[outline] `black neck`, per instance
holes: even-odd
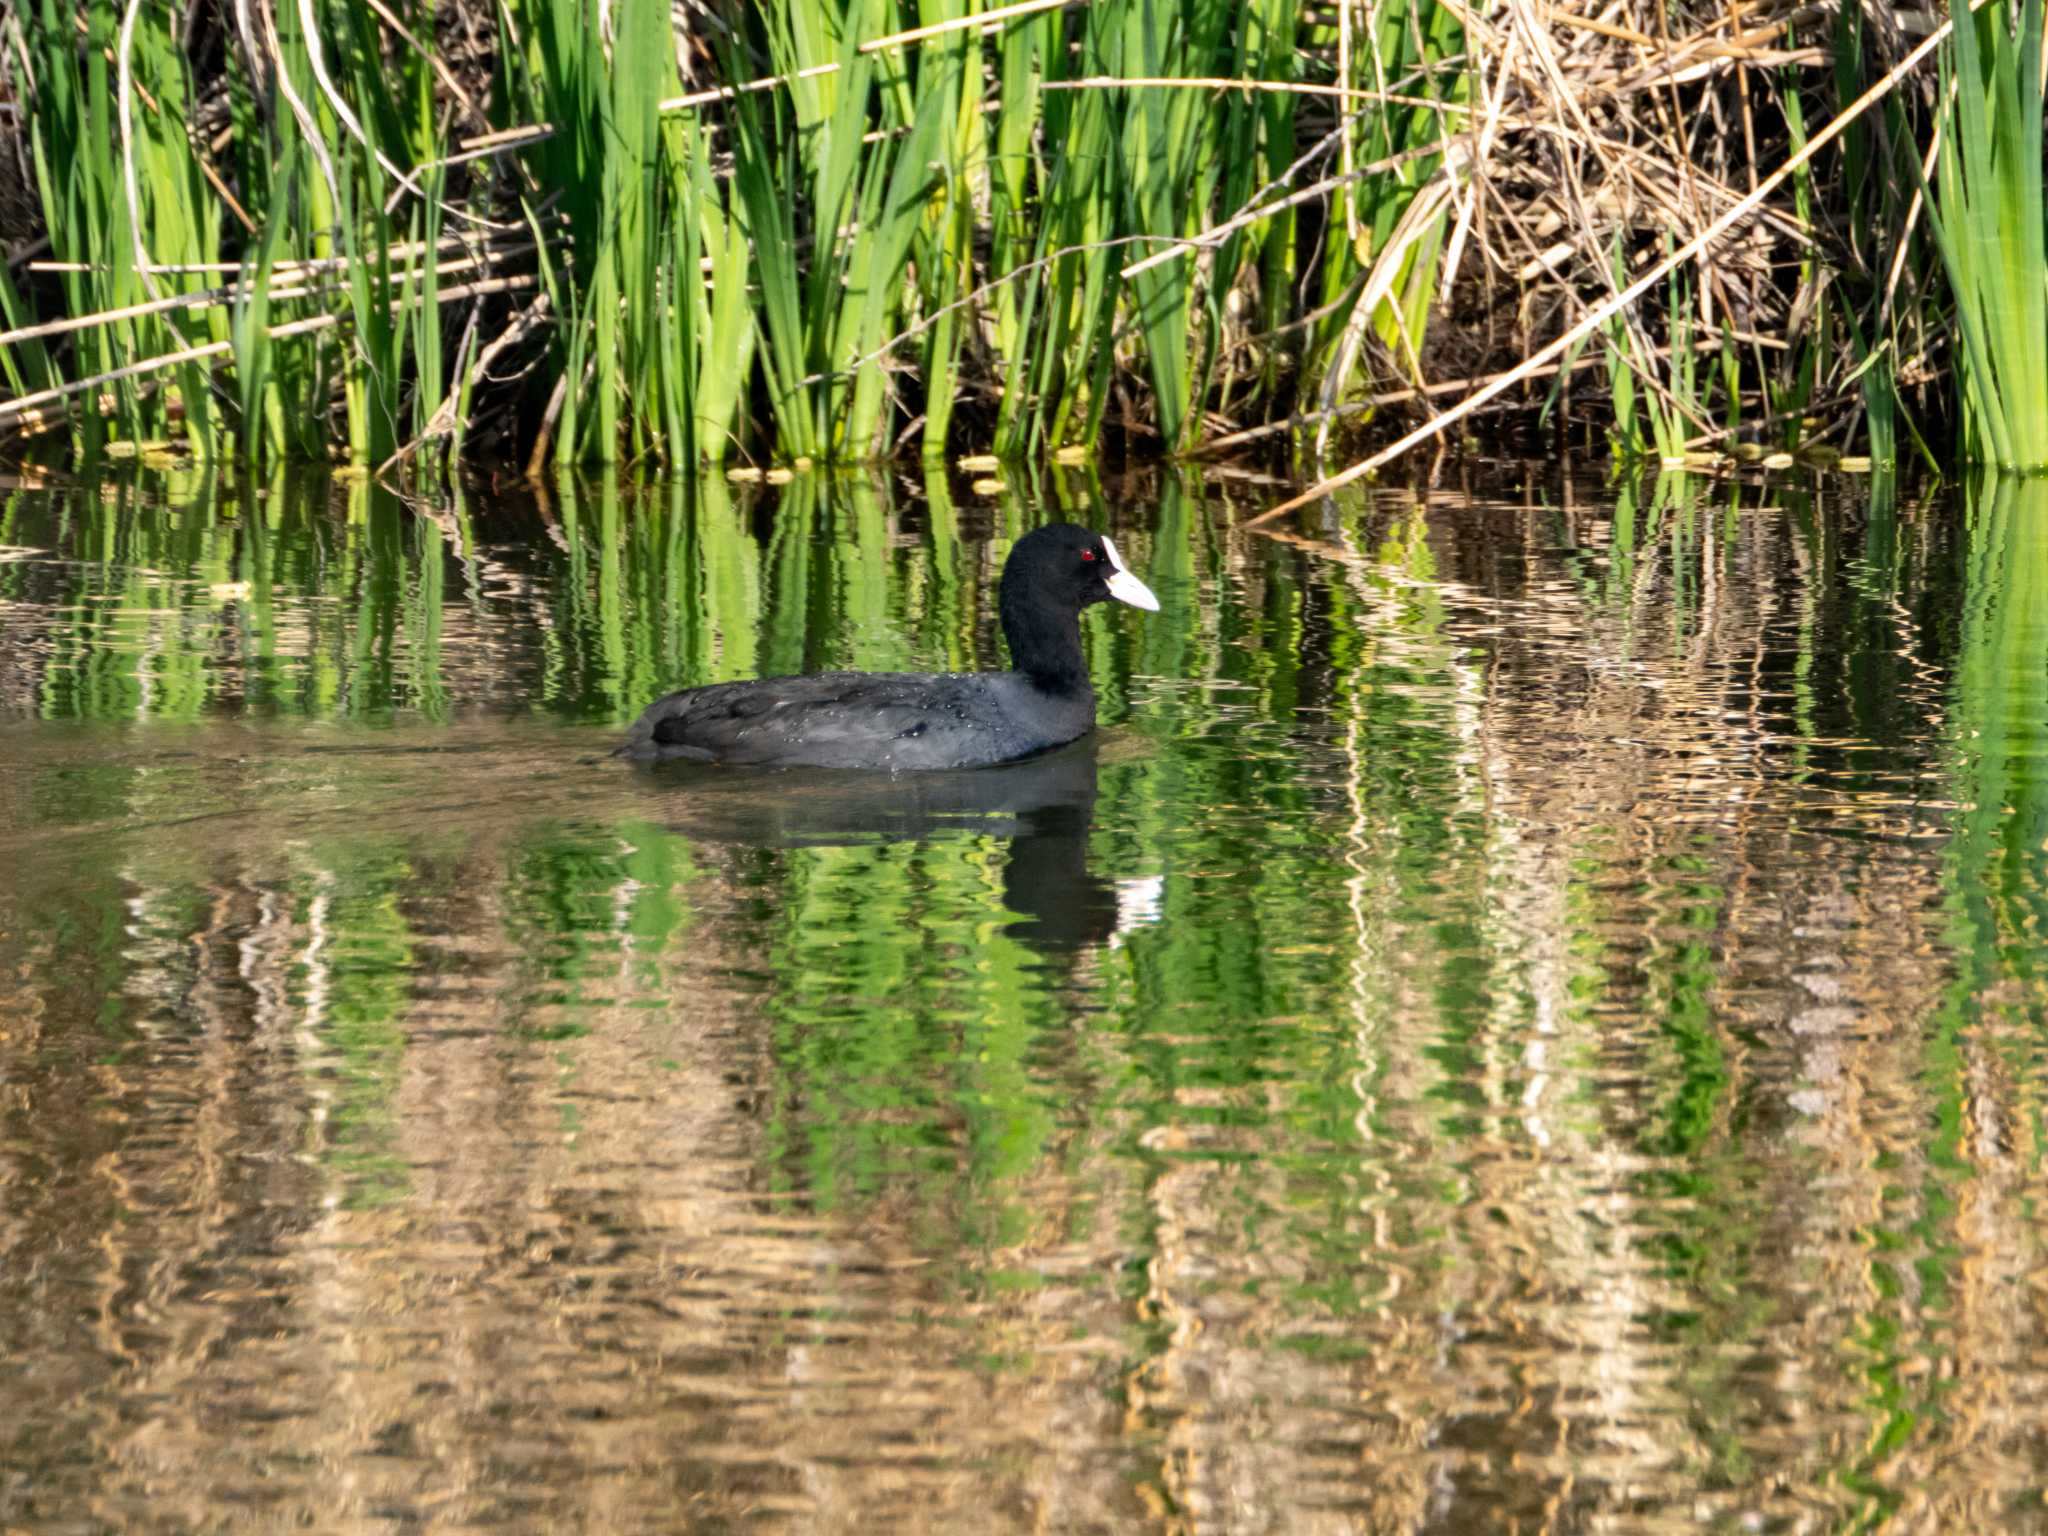
[[[999,598],[1000,619],[1010,653],[1013,671],[1023,674],[1044,691],[1063,694],[1077,693],[1090,687],[1080,639],[1078,613],[1030,603],[1013,593],[1005,582]]]

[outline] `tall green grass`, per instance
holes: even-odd
[[[644,465],[867,460],[895,453],[1187,452],[1248,425],[1312,423],[1319,454],[1334,420],[1370,417],[1370,390],[1443,374],[1426,362],[1452,279],[1491,293],[1503,264],[1477,231],[1483,199],[1444,159],[1480,122],[1482,39],[1439,0],[1306,10],[1286,0],[1102,0],[1030,11],[969,0],[774,0],[687,13],[659,0],[392,0],[385,15],[349,0],[292,0],[243,8],[125,0],[16,0],[22,48],[1,51],[0,84],[20,96],[52,268],[0,271],[0,325],[68,319],[74,328],[0,345],[0,385],[40,402],[86,456],[112,441],[180,441],[195,454],[446,466],[459,454]],[[1784,286],[1790,345],[1771,355],[1736,337],[1710,271],[1689,275],[1608,338],[1617,449],[1673,457],[1742,426],[1793,446],[1820,402],[1859,388],[1883,457],[1903,413],[1884,239],[1907,222],[1915,125],[1903,107],[1844,138],[1839,161],[1800,175],[1786,220],[1819,231],[1845,208],[1846,254],[1809,240]],[[1989,6],[1957,40],[1947,78],[1959,86],[1940,169],[1937,229],[1963,321],[1971,440],[2002,463],[2048,463],[2048,428],[2023,418],[2044,391],[2039,89],[2040,0]],[[1836,106],[1858,89],[1873,57],[1867,28],[1845,7],[1826,37]],[[1800,147],[1811,86],[1786,64],[1771,93],[1775,145]],[[1596,289],[1644,258],[1639,219],[1626,249],[1578,251],[1576,277]],[[1932,305],[1911,261],[1906,289],[1923,318]]]
[[[2048,251],[2044,251],[2042,47],[2043,0],[2019,0],[2015,8],[1991,4],[1973,16],[1960,14],[1941,66],[1946,111],[1931,220],[1954,294],[1962,380],[1964,444],[1972,459],[2009,468],[2048,469]]]
[[[1452,13],[1418,0],[1384,8],[1337,83],[1328,23],[1279,0],[1121,0],[1015,16],[983,28],[980,0],[772,0],[681,39],[663,0],[512,0],[491,9],[490,122],[508,146],[470,145],[481,127],[442,78],[436,27],[450,0],[396,0],[390,25],[367,7],[329,0],[194,17],[166,0],[36,0],[23,13],[33,70],[27,123],[55,274],[0,276],[0,313],[11,328],[62,315],[84,323],[0,350],[4,382],[17,395],[65,387],[52,405],[89,455],[110,439],[158,441],[180,432],[194,453],[321,458],[335,441],[372,467],[409,451],[444,460],[483,414],[495,440],[555,461],[869,460],[915,442],[932,454],[980,445],[1011,455],[1098,444],[1108,430],[1143,448],[1194,446],[1219,406],[1256,420],[1332,383],[1353,388],[1362,343],[1413,351],[1432,289],[1434,244],[1402,226],[1431,162],[1347,183],[1329,218],[1277,202],[1281,173],[1321,174],[1341,149],[1368,158],[1427,144],[1459,119],[1176,81],[1292,84],[1303,77],[1362,88],[1392,79],[1455,102],[1461,41]],[[213,294],[195,306],[112,317],[152,299]],[[1378,263],[1392,275],[1355,316],[1364,273]],[[522,349],[483,366],[493,339],[516,333]],[[1277,364],[1274,330],[1305,332]]]

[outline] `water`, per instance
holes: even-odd
[[[484,1529],[1381,1532],[2048,1529],[2048,1260],[2040,1233],[2048,922],[2048,490],[1981,487],[1954,505],[1749,486],[1616,494],[1506,473],[1477,486],[1349,500],[1280,539],[1237,527],[1259,505],[1238,482],[1039,486],[1028,498],[953,506],[944,484],[800,483],[774,502],[664,490],[406,504],[359,485],[219,489],[198,478],[0,491],[0,1471],[0,1528],[34,1530]],[[641,702],[676,684],[826,666],[947,668],[995,660],[991,580],[1010,537],[1057,509],[1110,529],[1164,609],[1090,613],[1086,639],[1108,725],[1090,744],[1022,768],[912,782],[632,769],[602,756]]]

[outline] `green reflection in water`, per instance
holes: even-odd
[[[1957,766],[1968,803],[1951,850],[1953,933],[1967,968],[1959,998],[1970,998],[1993,977],[2010,977],[2013,995],[1995,1005],[2013,1021],[2039,1025],[2044,964],[2041,939],[2048,916],[2048,693],[2048,481],[1994,476],[1978,478],[1969,488],[1970,566],[1954,692]],[[2030,1151],[2040,1157],[2039,1135]]]
[[[446,719],[450,709],[441,645],[449,566],[441,530],[368,481],[340,485],[302,475],[228,486],[202,474],[165,483],[121,482],[87,493],[13,497],[5,539],[32,548],[52,548],[66,564],[54,582],[50,568],[25,561],[0,565],[0,601],[49,607],[36,641],[43,649],[36,708],[43,719],[191,722],[221,712],[388,722],[399,710],[429,720]]]
[[[317,1122],[316,1158],[334,1172],[349,1206],[366,1207],[400,1202],[410,1190],[410,1163],[402,1150],[397,1102],[408,1041],[403,1023],[418,967],[417,935],[404,907],[420,898],[422,869],[399,847],[376,838],[316,844],[304,849],[293,893],[308,940],[302,953],[298,996],[305,1030],[315,1043],[307,1063],[313,1096],[326,1110]]]
[[[592,1007],[617,1002],[660,1007],[667,970],[662,961],[671,943],[689,927],[688,887],[698,873],[687,841],[648,822],[627,820],[603,828],[541,825],[524,830],[512,855],[505,926],[533,978],[516,1000],[513,1029],[534,1039],[561,1040],[589,1033]]]
[[[725,1094],[746,1189],[855,1233],[871,1224],[940,1276],[917,1305],[1050,1291],[1079,1271],[1116,1307],[1095,1319],[1142,1448],[1187,1407],[1169,1391],[1199,1329],[1334,1370],[1315,1389],[1351,1403],[1398,1375],[1417,1419],[1511,1448],[1527,1372],[1547,1393],[1522,1448],[1540,1464],[1599,1365],[1602,1424],[1626,1422],[1696,1489],[1813,1482],[1850,1523],[1897,1507],[1896,1458],[1939,1451],[1976,1250],[1965,1237],[1989,1095],[2037,1169],[2048,676],[2048,512],[2031,484],[1979,491],[1960,541],[1879,494],[1848,512],[1797,490],[1659,482],[1592,511],[1539,497],[1451,516],[1419,499],[1341,500],[1290,542],[1246,537],[1203,486],[1168,476],[1135,517],[1087,478],[1055,475],[958,507],[935,469],[916,495],[872,480],[803,479],[766,504],[716,481],[694,488],[563,482],[517,505],[409,505],[370,485],[157,486],[7,500],[0,540],[54,556],[0,564],[12,826],[42,895],[0,923],[10,975],[150,1092],[163,1045],[222,1032],[206,999],[282,965],[289,1008],[245,1033],[292,1066],[295,1143],[344,1209],[431,1207],[452,1127],[573,1158],[633,1112],[661,1132]],[[985,813],[878,834],[752,836],[703,819],[729,781],[640,774],[600,760],[617,724],[668,687],[810,667],[973,667],[997,660],[990,585],[1010,540],[1052,515],[1108,524],[1163,601],[1158,615],[1091,611],[1084,634],[1106,720],[1079,827]],[[1024,1373],[1034,1356],[980,1315],[957,1314],[964,1351]],[[639,1145],[588,1176],[626,1210]],[[1775,1426],[1812,1410],[1828,1430],[1792,1463]],[[1467,1377],[1465,1362],[1510,1322],[1517,1342]]]
[[[767,1128],[772,1156],[801,1165],[798,1185],[827,1210],[905,1173],[964,1188],[961,1238],[979,1245],[1016,1241],[1029,1221],[1013,1186],[1041,1157],[1052,1116],[1045,1088],[1023,1069],[1041,1032],[1058,1021],[1043,978],[1022,945],[1005,935],[998,850],[987,838],[793,851],[781,856],[780,893],[764,959],[773,982],[765,1006],[774,1027],[778,1111]]]
[[[1951,1318],[1972,1300],[1958,1292],[1975,1247],[1968,1209],[1981,1201],[1987,1160],[2010,1154],[2035,1171],[2043,1165],[2044,1112],[2039,1100],[2004,1108],[1985,1093],[1987,1072],[2025,1080],[2038,1075],[2037,1052],[2048,1035],[2043,937],[2048,910],[2048,481],[1984,473],[1966,485],[1967,563],[1950,726],[1959,812],[1944,859],[1947,931],[1956,971],[1924,1043],[1929,1118],[1924,1180],[1910,1234],[1884,1234],[1872,1279],[1899,1313],[1911,1308]],[[1875,1484],[1874,1470],[1886,1455],[1933,1427],[1956,1388],[1946,1369],[1929,1379],[1907,1348],[1901,1323],[1889,1315],[1875,1320],[1868,1340],[1872,1394],[1889,1416],[1858,1482],[1873,1520],[1898,1507],[1899,1491]],[[1958,1346],[1945,1342],[1940,1354],[1953,1360]]]

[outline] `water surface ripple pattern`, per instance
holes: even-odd
[[[564,487],[539,500],[402,502],[366,485],[172,479],[0,492],[0,1529],[1382,1532],[2048,1529],[2048,1262],[2041,1235],[2048,837],[2048,489],[1986,483],[1947,505],[1723,484],[1594,491],[1538,476],[1342,500],[1269,538],[1215,485],[1168,479],[1108,496],[1081,480],[956,508],[945,483],[799,482],[759,501],[723,487]],[[1159,615],[1089,610],[1083,630],[1105,727],[1077,747],[1001,771],[902,778],[635,768],[603,756],[641,705],[671,687],[785,671],[999,666],[992,581],[1015,537],[1056,516],[1107,529],[1163,602]]]

